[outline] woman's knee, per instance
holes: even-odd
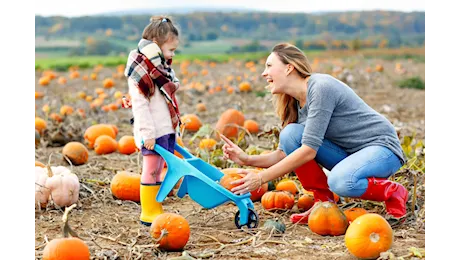
[[[334,169],[335,170],[331,171],[328,177],[328,185],[330,190],[340,196],[347,197],[355,197],[356,193],[355,188],[356,186],[354,181],[350,174],[352,173],[340,172]]]
[[[280,137],[280,144],[281,148],[287,155],[291,153],[301,146],[301,140],[304,127],[303,125],[295,123],[291,123],[284,127],[280,134],[279,139]]]

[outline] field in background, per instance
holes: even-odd
[[[307,51],[305,52],[311,61],[316,58],[328,59],[329,58],[343,58],[355,56],[365,58],[379,58],[387,60],[404,59],[411,59],[424,62],[425,56],[425,48],[401,48],[399,49],[369,49],[357,51],[345,50],[313,51]],[[54,69],[62,72],[72,66],[77,66],[81,68],[90,68],[100,64],[107,67],[117,66],[126,63],[126,55],[122,56],[96,56],[74,57],[36,57],[35,64],[35,69]],[[221,54],[179,54],[174,59],[174,63],[181,62],[185,60],[199,60],[203,61],[226,62],[235,59],[245,61],[256,61],[266,57],[269,52],[257,52],[255,53]]]

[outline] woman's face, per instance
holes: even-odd
[[[283,93],[282,89],[285,84],[287,76],[286,72],[288,65],[282,63],[277,54],[272,52],[267,58],[264,71],[262,75],[267,81],[270,90],[272,94],[276,94]]]

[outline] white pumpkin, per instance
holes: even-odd
[[[56,205],[60,207],[69,206],[77,202],[79,197],[79,193],[80,185],[78,177],[67,168],[63,166],[59,166],[55,167],[53,166],[44,168],[36,167],[36,201],[39,201],[41,205],[46,205],[50,197]]]

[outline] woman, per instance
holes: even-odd
[[[258,189],[262,184],[294,171],[304,188],[314,192],[315,201],[333,201],[333,191],[340,196],[361,198],[366,200],[385,201],[387,213],[394,218],[401,218],[406,214],[407,190],[400,184],[386,179],[393,174],[405,163],[404,155],[396,132],[392,124],[383,116],[367,105],[349,86],[327,74],[313,73],[307,57],[301,50],[291,44],[283,43],[275,46],[267,59],[265,69],[262,75],[267,81],[274,98],[276,111],[282,122],[279,145],[277,150],[265,155],[250,156],[224,136],[223,140],[227,143],[223,145],[224,157],[240,165],[268,168],[258,174],[242,170],[245,177],[232,183],[240,185],[231,190],[236,194],[241,194]],[[300,214],[292,214],[291,222],[307,223],[310,211]],[[327,178],[318,163],[330,171]]]

